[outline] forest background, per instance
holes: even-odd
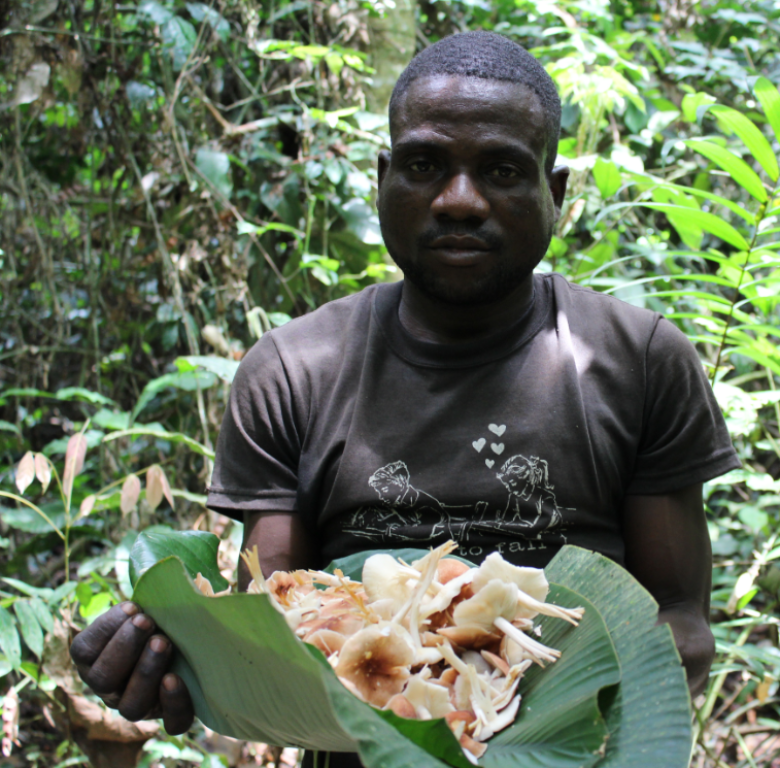
[[[138,530],[156,525],[218,532],[226,573],[235,561],[241,527],[204,509],[204,492],[230,381],[243,354],[264,331],[374,282],[399,278],[382,245],[374,205],[376,151],[388,145],[386,106],[392,84],[414,52],[457,30],[496,29],[532,50],[554,77],[564,102],[560,156],[573,170],[568,201],[542,269],[663,314],[681,327],[700,351],[744,467],[704,487],[714,553],[712,617],[718,652],[708,690],[698,701],[693,766],[780,766],[778,607],[780,599],[780,423],[778,142],[780,130],[780,3],[776,0],[471,0],[460,2],[421,0],[245,0],[109,2],[102,0],[1,0],[0,5],[0,502],[0,688],[4,697],[2,765],[62,767],[74,765],[215,766],[294,764],[295,753],[221,739],[199,727],[183,738],[169,738],[152,723],[133,726],[105,712],[80,686],[66,660],[69,625],[82,626],[130,593],[127,555]]]

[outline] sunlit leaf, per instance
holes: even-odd
[[[85,605],[82,604],[79,609],[81,616],[91,623],[97,618],[104,613],[111,607],[112,601],[111,595],[107,592],[101,592],[93,595],[91,600]]]
[[[741,250],[748,250],[749,244],[745,239],[736,229],[721,218],[715,215],[704,211],[687,208],[676,205],[658,203],[640,202],[640,206],[661,211],[665,213],[678,214],[698,226],[705,231],[710,233]]]
[[[140,496],[141,488],[141,483],[139,478],[135,475],[128,475],[122,486],[120,508],[123,515],[126,515],[134,509]]]
[[[600,157],[596,162],[593,168],[593,173],[594,179],[601,195],[605,199],[615,194],[621,186],[621,177],[620,172],[615,163]]]
[[[762,167],[772,181],[777,181],[780,173],[776,156],[766,138],[750,119],[736,110],[720,105],[714,105],[710,110],[716,117],[719,123],[728,130],[738,135],[755,159]]]
[[[744,161],[725,148],[707,140],[688,140],[683,143],[703,155],[715,163],[727,173],[750,194],[760,202],[768,200],[768,195],[758,175]]]
[[[216,356],[188,356],[175,359],[175,363],[181,371],[194,370],[199,368],[217,375],[224,381],[231,384],[239,365],[238,361]]]
[[[778,142],[780,142],[780,94],[775,86],[766,77],[760,77],[753,86],[754,93],[761,105],[773,130]]]
[[[33,452],[27,451],[19,463],[16,473],[15,484],[22,495],[35,478],[35,462]]]

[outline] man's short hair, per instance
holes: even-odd
[[[547,137],[545,170],[548,174],[552,169],[556,160],[561,116],[561,102],[553,80],[539,62],[520,45],[494,32],[482,31],[472,31],[449,36],[426,48],[416,55],[400,76],[394,88],[389,105],[390,122],[392,127],[393,116],[410,84],[418,78],[445,75],[472,77],[519,83],[531,89],[539,98],[545,117],[545,125]]]

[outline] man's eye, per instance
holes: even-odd
[[[517,169],[512,166],[506,165],[501,165],[493,168],[489,171],[489,175],[505,179],[514,178],[519,175]]]
[[[409,167],[411,170],[417,173],[427,173],[434,170],[434,166],[431,162],[422,160],[418,160],[410,164]]]

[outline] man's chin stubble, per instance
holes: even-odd
[[[453,307],[475,307],[495,304],[508,296],[526,280],[533,270],[525,270],[521,272],[501,273],[467,285],[461,288],[447,284],[429,274],[410,266],[398,263],[399,267],[404,274],[405,279],[427,298],[438,304]]]

